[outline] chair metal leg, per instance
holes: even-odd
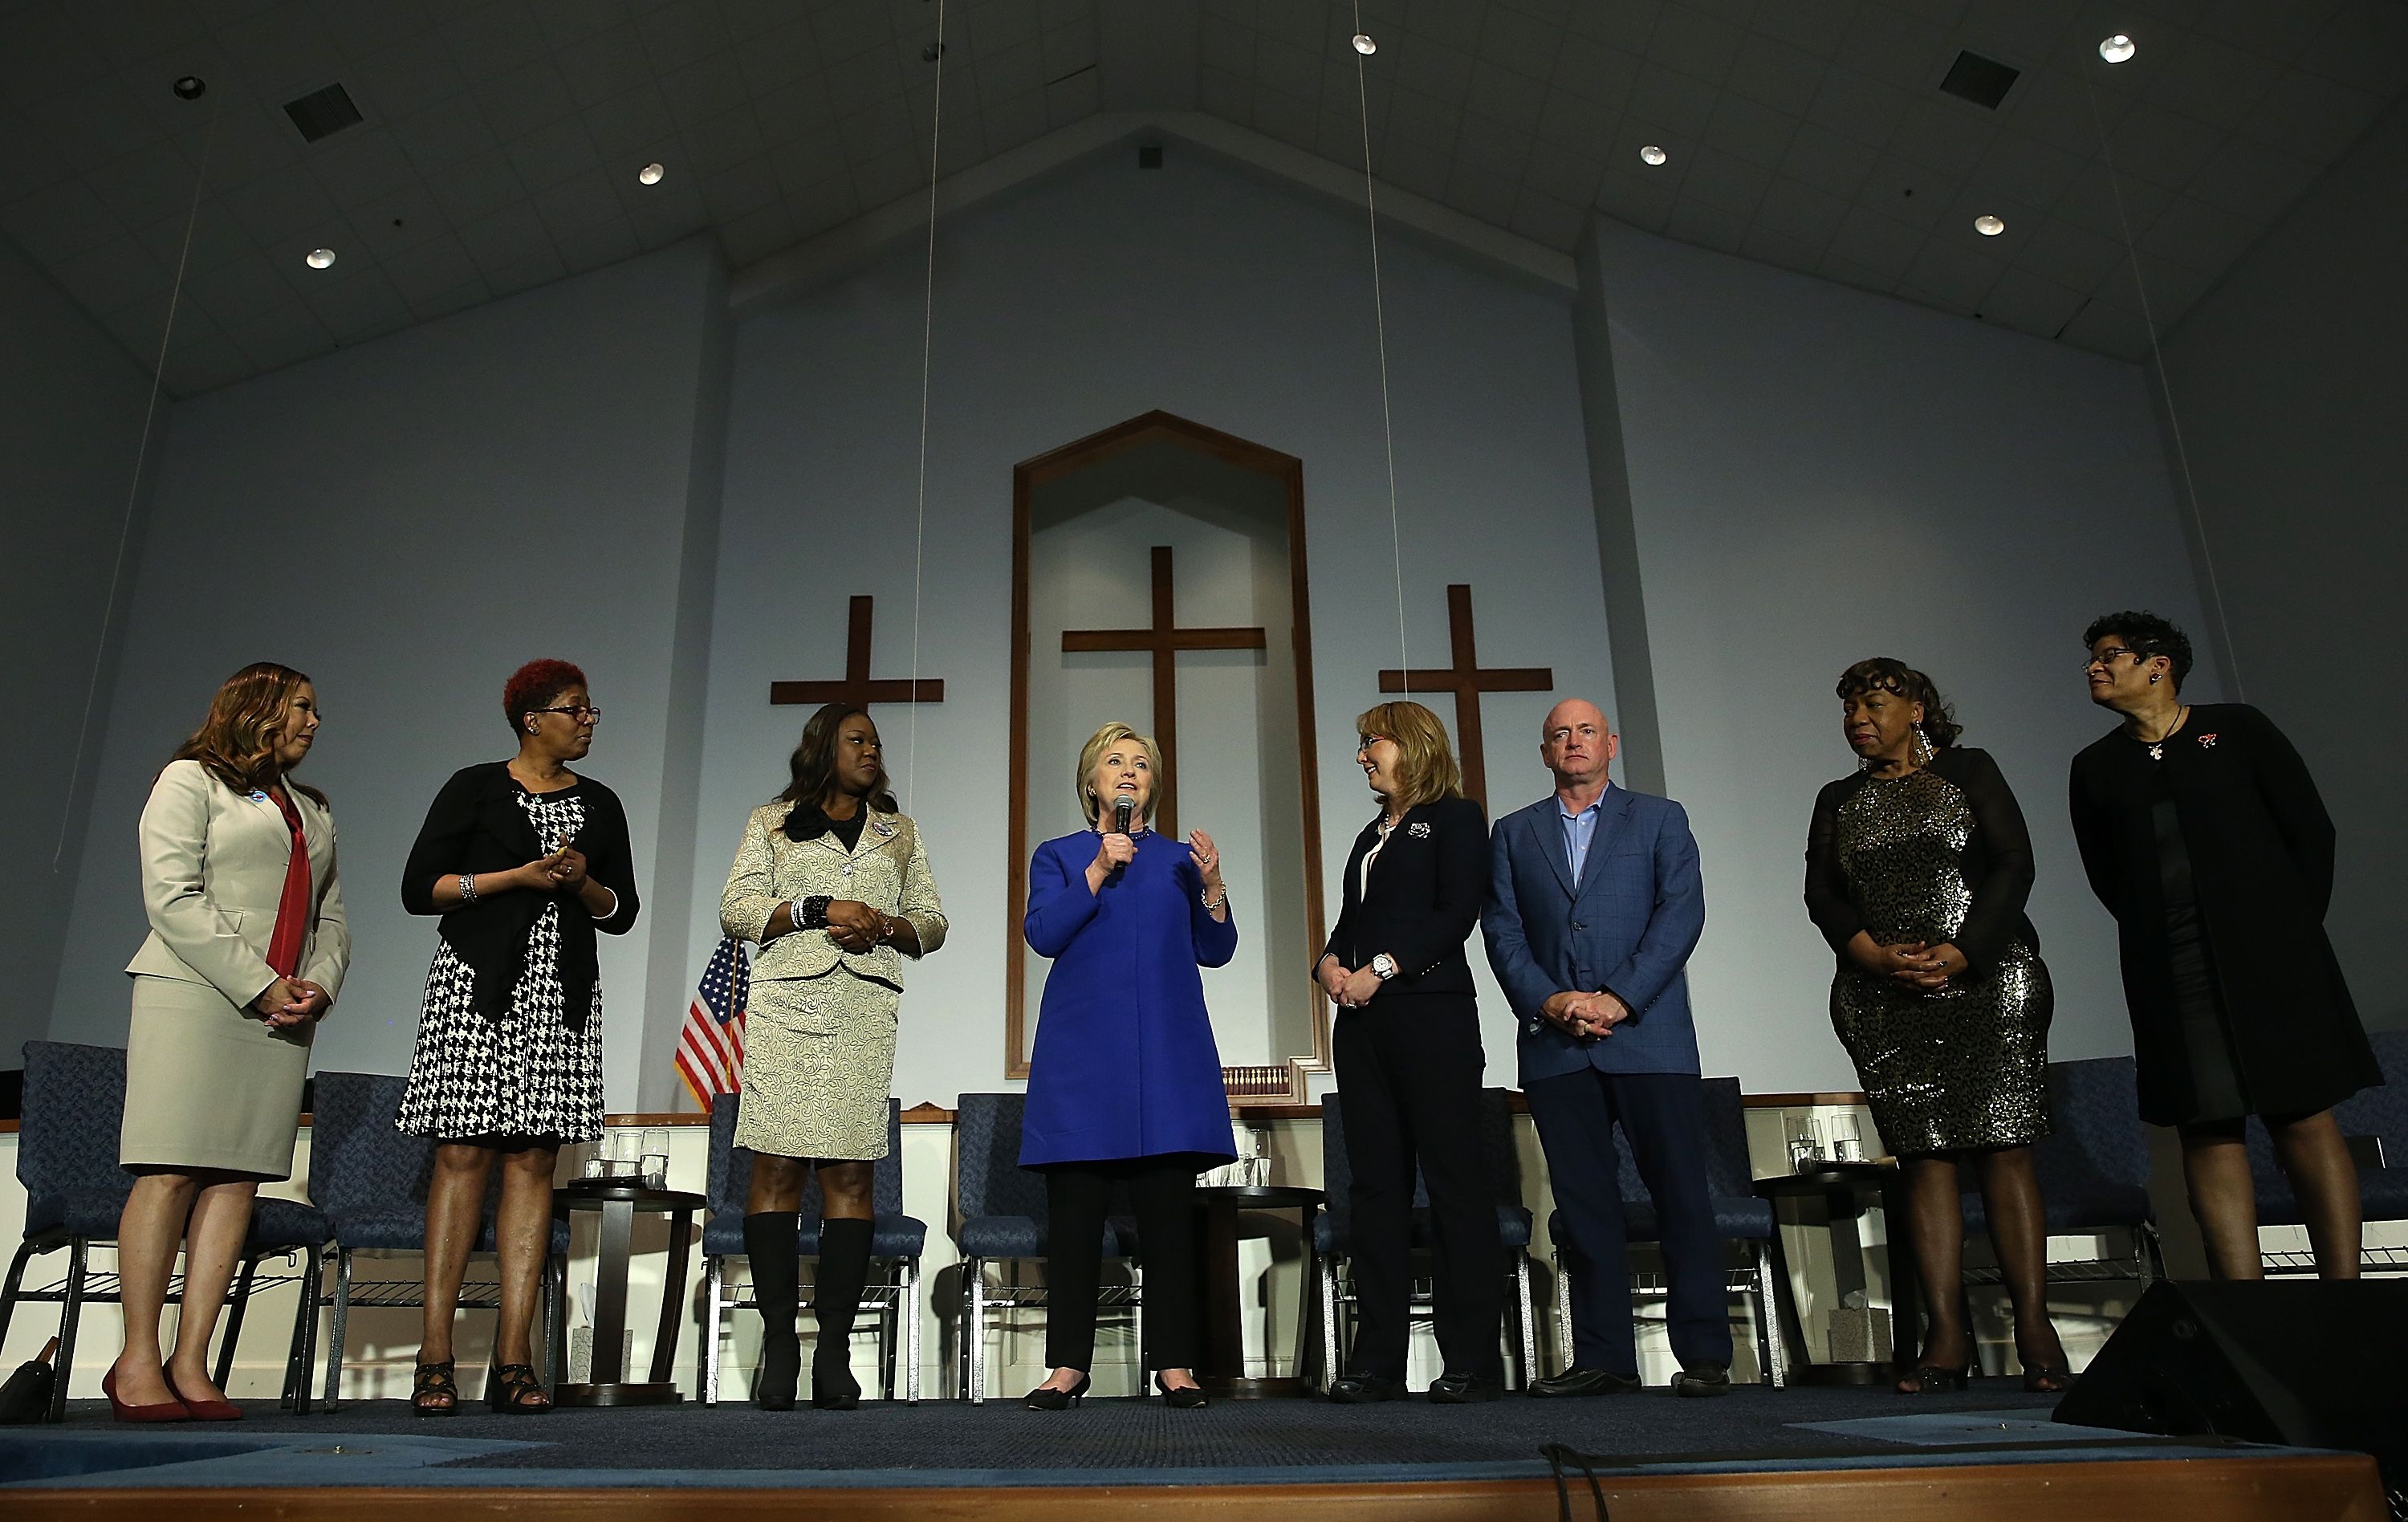
[[[1532,1281],[1531,1276],[1532,1260],[1526,1252],[1517,1249],[1513,1251],[1516,1285],[1515,1308],[1518,1326],[1518,1346],[1517,1388],[1526,1390],[1536,1374],[1537,1356]]]
[[[539,1314],[545,1331],[545,1354],[551,1387],[556,1389],[566,1380],[567,1354],[566,1316],[568,1302],[566,1285],[566,1255],[549,1256],[543,1285],[543,1297]]]
[[[22,1243],[13,1257],[4,1284],[0,1284],[0,1344],[5,1344],[7,1334],[21,1296],[22,1277],[30,1260],[36,1253],[50,1250],[36,1239],[30,1238]]]
[[[321,1250],[312,1246],[300,1250],[295,1317],[280,1399],[280,1409],[306,1415],[309,1407],[308,1391],[313,1364],[312,1354],[320,1291]]]
[[[230,1297],[231,1304],[226,1307],[226,1320],[221,1334],[221,1345],[213,1374],[214,1381],[222,1392],[226,1387],[261,1256],[245,1256]]]
[[[1324,1256],[1317,1259],[1318,1292],[1321,1311],[1322,1353],[1321,1384],[1324,1391],[1340,1376],[1342,1366],[1337,1322],[1338,1308],[1336,1258]]]
[[[1140,1396],[1147,1390],[1151,1374],[1144,1334],[1143,1267],[1141,1261],[1132,1259],[1129,1263],[1131,1285],[1131,1322],[1137,1374],[1136,1384]],[[1051,1306],[1049,1295],[1048,1314],[1050,1322]]]
[[[1771,1251],[1769,1242],[1758,1241],[1753,1244],[1755,1270],[1754,1298],[1761,1364],[1765,1379],[1774,1388],[1786,1387],[1786,1357],[1782,1336]]]
[[[882,1386],[882,1400],[891,1402],[895,1400],[897,1381],[896,1359],[900,1328],[896,1318],[899,1290],[900,1259],[885,1261],[880,1267],[881,1284],[878,1290],[879,1310],[876,1329],[878,1340],[878,1361]]]
[[[1556,1248],[1551,1255],[1551,1263],[1554,1272],[1555,1341],[1559,1374],[1572,1369],[1575,1357],[1571,1308],[1571,1293],[1561,1250]]]
[[[49,1420],[54,1424],[64,1420],[68,1388],[73,1375],[76,1341],[84,1298],[84,1284],[88,1266],[89,1243],[86,1238],[70,1238],[68,1268],[57,1357]]]
[[[336,1286],[325,1371],[323,1403],[329,1412],[339,1409],[341,1377],[352,1279],[353,1256],[351,1249],[337,1245]]]
[[[901,1260],[899,1278],[899,1303],[897,1313],[902,1321],[905,1366],[904,1380],[907,1404],[917,1406],[921,1398],[921,1368],[922,1315],[919,1291],[921,1266],[918,1256]]]
[[[722,1344],[724,1308],[722,1298],[724,1258],[714,1256],[705,1258],[704,1284],[707,1310],[703,1332],[702,1404],[712,1408],[718,1403],[723,1358]]]
[[[982,1259],[965,1259],[965,1292],[968,1307],[966,1334],[968,1365],[968,1399],[974,1404],[983,1404],[986,1393],[985,1342],[987,1314],[984,1291]]]

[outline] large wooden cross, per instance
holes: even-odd
[[[1162,754],[1164,775],[1155,779],[1154,828],[1177,838],[1177,778],[1176,653],[1182,650],[1266,650],[1266,633],[1262,627],[1176,627],[1173,607],[1173,552],[1170,546],[1157,545],[1151,548],[1153,617],[1150,628],[1064,630],[1061,648],[1066,653],[1143,650],[1152,653],[1154,739]]]
[[[1445,669],[1383,669],[1378,674],[1382,693],[1451,693],[1455,698],[1457,745],[1466,795],[1487,809],[1480,695],[1484,692],[1551,691],[1555,685],[1551,668],[1480,668],[1476,657],[1470,585],[1456,582],[1446,587],[1453,666]]]
[[[933,679],[872,681],[869,676],[873,598],[867,595],[851,596],[850,603],[845,677],[839,680],[772,682],[769,699],[773,705],[814,705],[840,701],[865,712],[872,703],[943,702],[944,682]]]

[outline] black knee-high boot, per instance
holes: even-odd
[[[823,1220],[813,1300],[819,1331],[812,1364],[812,1405],[823,1409],[850,1410],[857,1406],[861,1388],[850,1370],[851,1335],[867,1275],[874,1223],[865,1220],[830,1218]]]
[[[763,1321],[762,1357],[754,1383],[753,1400],[763,1410],[785,1411],[795,1406],[800,1369],[800,1348],[797,1326],[799,1290],[798,1218],[795,1213],[764,1213],[746,1215],[742,1227],[755,1297]]]

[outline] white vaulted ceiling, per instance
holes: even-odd
[[[167,389],[186,395],[709,230],[743,266],[927,190],[937,0],[0,0],[0,227],[147,367],[157,358],[179,260],[186,281],[165,362]],[[2408,82],[2407,0],[1383,0],[1362,6],[1371,152],[1381,180],[1548,249],[1570,251],[1590,214],[2131,359],[2165,332],[2390,104]],[[1196,110],[1360,172],[1363,145],[1352,6],[1321,0],[946,0],[942,174],[951,176],[1103,111]],[[366,121],[316,144],[304,143],[280,103],[339,81]],[[1936,88],[1961,48],[2023,71],[1996,111]],[[2116,30],[2140,42],[2132,62],[2109,69],[2094,48]],[[197,103],[172,93],[183,74],[209,82]],[[302,263],[320,245],[340,255],[324,273]],[[2006,220],[2001,237],[1973,231],[1981,213]],[[652,160],[667,169],[656,187],[635,178]]]

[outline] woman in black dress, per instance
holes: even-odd
[[[1891,658],[1854,664],[1839,679],[1844,739],[1859,758],[1859,770],[1821,789],[1810,826],[1805,896],[1811,915],[1840,958],[1830,998],[1834,1026],[1856,1063],[1883,1140],[1899,1157],[1909,1198],[1909,1229],[1930,1322],[1916,1366],[1897,1386],[1907,1394],[1961,1389],[1972,1349],[1964,1318],[1958,1160],[1971,1161],[1979,1176],[1994,1246],[2010,1295],[2027,1389],[2058,1391],[2071,1382],[2065,1354],[2046,1313],[2044,1224],[2030,1147],[2049,1130],[2044,1071],[2053,992],[2025,906],[2035,875],[2028,837],[2015,798],[1989,754],[1956,744],[1961,730],[1928,676]]]
[[[2190,642],[2173,624],[2146,611],[2103,615],[2084,633],[2091,700],[2122,715],[2123,723],[2075,756],[2071,774],[2071,821],[2091,886],[2118,922],[2123,976],[2133,1029],[2142,1119],[2179,1129],[2190,1204],[2216,1278],[2260,1278],[2255,1194],[2243,1141],[2246,1116],[2259,1115],[2300,1204],[2322,1277],[2357,1278],[2363,1221],[2356,1170],[2330,1107],[2382,1078],[2323,925],[2334,881],[2335,831],[2308,769],[2284,735],[2258,711],[2242,704],[2185,705],[2178,693],[2193,661]]]
[[[402,898],[411,913],[441,915],[440,941],[428,979],[415,1054],[396,1120],[399,1129],[437,1142],[428,1192],[423,1331],[411,1400],[419,1416],[450,1415],[459,1407],[452,1350],[452,1323],[466,1259],[479,1236],[488,1175],[497,1156],[505,1169],[495,1228],[502,1299],[487,1399],[495,1412],[536,1414],[552,1405],[533,1368],[530,1330],[551,1234],[552,1184],[559,1147],[602,1135],[602,1003],[595,933],[625,934],[639,912],[625,814],[611,790],[567,768],[589,752],[599,713],[578,667],[549,659],[525,665],[505,685],[504,709],[520,746],[514,757],[457,771],[435,799],[403,871]]]
[[[1436,1272],[1436,1329],[1445,1370],[1428,1389],[1434,1403],[1491,1400],[1503,1393],[1498,1352],[1500,1242],[1494,1185],[1487,1176],[1479,1132],[1483,1053],[1474,989],[1463,945],[1477,923],[1489,878],[1488,831],[1479,804],[1464,797],[1445,731],[1434,713],[1416,702],[1382,703],[1359,717],[1357,759],[1383,808],[1355,840],[1345,869],[1342,911],[1314,973],[1338,1009],[1332,1049],[1343,1113],[1359,1313],[1349,1372],[1329,1386],[1330,1400],[1347,1403],[1399,1399],[1404,1393],[1411,1282],[1409,1228],[1417,1162],[1428,1189]]]

